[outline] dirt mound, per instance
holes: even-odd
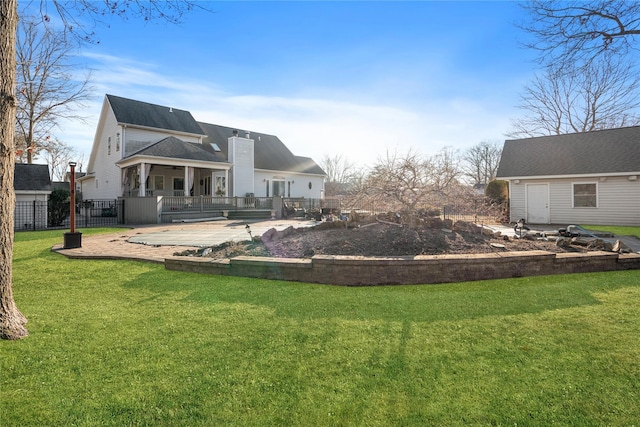
[[[206,256],[216,258],[228,258],[241,255],[256,256],[269,256],[283,258],[307,258],[318,254],[331,255],[374,256],[380,257],[424,255],[485,253],[512,251],[545,250],[552,252],[564,252],[574,250],[570,247],[560,247],[553,241],[517,239],[512,239],[485,234],[481,228],[469,223],[459,222],[454,225],[437,220],[429,221],[420,221],[414,226],[392,222],[395,218],[391,217],[357,226],[344,221],[324,222],[317,226],[297,229],[292,227],[279,231],[272,229],[263,234],[262,238],[251,241],[227,243],[216,247],[203,249],[193,253],[181,253],[176,255]],[[452,228],[439,228],[447,225]]]
[[[325,229],[309,228],[295,229],[281,235],[274,235],[262,241],[268,250],[274,257],[308,257],[319,254],[333,255],[380,256],[431,255],[446,254],[485,253],[507,251],[544,250],[558,252],[564,251],[551,241],[509,240],[485,235],[480,232],[474,232],[444,229],[435,229],[427,227],[416,228],[385,223],[375,223],[357,228],[335,228]]]

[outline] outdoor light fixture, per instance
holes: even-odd
[[[78,163],[71,161],[73,162],[69,162],[70,170],[70,232],[64,234],[64,249],[68,249],[77,248],[81,247],[81,233],[75,231],[75,195],[76,191],[75,184],[75,168]]]
[[[75,234],[75,189],[75,168],[77,163],[72,161],[69,162],[70,170],[70,232]]]

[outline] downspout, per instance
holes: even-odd
[[[121,158],[124,158],[126,137],[126,124],[124,124],[122,125],[121,134],[122,138],[121,139]]]

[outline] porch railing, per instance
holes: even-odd
[[[273,206],[273,200],[269,197],[255,197],[251,196],[243,197],[196,196],[166,196],[162,198],[162,212],[191,211],[217,211],[247,209],[257,209],[270,210]]]

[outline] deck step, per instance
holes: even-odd
[[[234,211],[228,211],[228,218],[236,220],[253,219],[267,219],[271,218],[271,210],[238,210]]]

